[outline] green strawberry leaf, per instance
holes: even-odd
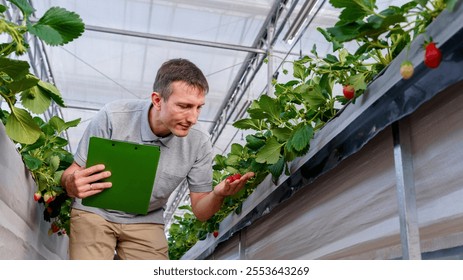
[[[246,129],[260,130],[259,121],[260,120],[252,119],[246,119],[246,118],[237,121],[233,123],[233,126],[239,129],[247,130]]]
[[[278,179],[283,172],[285,164],[285,161],[283,157],[279,157],[278,161],[272,165],[269,166],[268,169],[271,174],[272,174],[272,178],[275,180]]]
[[[231,148],[230,153],[236,155],[241,155],[243,151],[243,146],[237,143],[233,143],[231,146]]]
[[[33,86],[33,87],[23,91],[21,94],[21,103],[24,107],[28,109],[33,113],[37,114],[41,114],[45,112],[49,107],[51,105],[51,101],[50,97],[46,94],[37,86]]]
[[[79,37],[84,31],[85,27],[79,15],[73,12],[67,11],[66,9],[58,7],[52,7],[40,18],[38,22],[34,24],[28,23],[28,28],[29,32],[35,35],[51,46],[63,45]]]
[[[178,209],[183,210],[187,210],[192,211],[192,207],[189,205],[181,205],[183,206],[179,206]]]
[[[280,150],[283,145],[284,144],[279,143],[275,137],[271,137],[267,142],[263,148],[257,153],[256,158],[256,162],[261,163],[274,164],[279,160],[280,156]]]
[[[336,39],[338,38],[333,37],[329,31],[328,33],[328,30],[323,29],[319,27],[317,27],[317,30],[324,36],[327,41],[332,43],[333,45],[333,52],[335,52],[340,49],[343,48],[343,44]]]
[[[280,141],[282,141],[282,142],[289,138],[292,132],[292,131],[290,128],[286,127],[282,128],[275,128],[271,129],[272,134]]]
[[[27,90],[36,86],[39,81],[39,79],[35,76],[31,74],[27,74],[18,79],[14,79],[10,84],[5,85],[11,92],[12,93],[16,94],[23,91]]]
[[[42,163],[42,161],[41,160],[26,153],[27,154],[22,154],[22,157],[27,168],[32,171],[35,170],[36,170],[41,167]]]
[[[326,99],[324,95],[323,96],[321,88],[318,83],[317,85],[312,86],[308,94],[302,96],[308,101],[308,102],[311,108],[318,108],[324,104],[326,103]]]
[[[58,170],[60,171],[55,171],[53,178],[53,182],[57,185],[60,185],[62,175],[64,172],[64,170]]]
[[[47,82],[41,81],[40,82],[39,80],[38,85],[42,91],[46,92],[50,98],[54,101],[61,107],[66,107],[62,98],[61,94],[57,88],[52,84]]]
[[[46,140],[47,140],[44,134],[41,134],[39,138],[32,144],[27,145],[23,145],[21,152],[23,156],[28,152],[32,150],[37,149],[44,145],[45,145]]]
[[[281,110],[277,100],[267,95],[262,95],[258,101],[259,106],[264,112],[268,113],[270,118],[275,119],[279,119]]]
[[[222,155],[218,154],[214,157],[214,160],[215,164],[213,165],[213,169],[216,170],[221,170],[225,168],[226,166],[226,162],[225,164],[226,157]]]
[[[234,154],[230,154],[226,160],[226,162],[225,160],[226,165],[233,166],[238,166],[240,159],[240,157],[239,156]]]
[[[314,132],[312,126],[311,126],[307,124],[301,123],[296,128],[287,142],[287,147],[289,151],[293,150],[299,152],[304,150],[310,145],[310,141],[313,137]]]
[[[293,76],[303,81],[304,81],[310,73],[310,68],[305,67],[302,63],[294,62],[293,65]]]
[[[362,19],[367,15],[374,13],[375,5],[376,1],[372,0],[373,1],[355,0],[330,0],[331,5],[336,8],[345,8],[341,12],[340,17],[339,15],[340,20],[348,22],[353,22]]]
[[[41,131],[37,124],[33,120],[30,114],[26,110],[16,107],[12,107],[12,111],[9,117],[5,126],[6,132],[10,138],[17,142],[25,144],[32,144],[40,137]]]
[[[327,32],[329,33],[331,38],[335,38],[336,42],[340,44],[344,42],[346,42],[358,37],[359,35],[359,30],[360,26],[359,23],[353,23],[349,22],[349,23],[340,24],[326,29]]]
[[[265,142],[264,140],[254,135],[247,135],[246,138],[246,143],[247,141],[246,147],[253,151],[257,151],[258,150],[263,146],[264,146]]]
[[[427,4],[429,0],[412,0],[417,3],[423,7],[425,7]]]
[[[49,158],[49,163],[51,170],[55,172],[59,167],[60,160],[58,156],[54,155]]]
[[[58,134],[62,132],[65,128],[65,124],[64,120],[63,120],[57,116],[53,116],[49,121],[48,123],[51,125]]]
[[[8,75],[11,79],[15,80],[19,80],[23,78],[29,73],[29,69],[30,67],[29,63],[25,61],[9,59],[9,58],[0,57],[0,72],[3,72]]]
[[[349,77],[348,81],[349,83],[350,84],[354,86],[355,90],[362,90],[366,89],[367,85],[365,82],[365,77],[362,73]]]
[[[19,8],[23,14],[24,14],[25,18],[29,18],[29,17],[35,10],[30,4],[28,0],[7,0]]]
[[[75,127],[80,123],[81,119],[82,118],[77,118],[79,119],[75,119],[71,121],[66,122],[64,127],[62,128],[64,132],[65,129],[66,130],[71,127]]]

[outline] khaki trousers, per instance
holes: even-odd
[[[96,214],[72,208],[71,217],[69,249],[70,259],[89,260],[110,260],[115,258],[115,254],[117,254],[117,259],[138,260],[164,260],[168,259],[168,246],[164,231],[164,225],[160,224],[141,223],[137,224],[121,224],[109,222]]]

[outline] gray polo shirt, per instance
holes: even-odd
[[[148,114],[152,102],[145,100],[118,100],[103,107],[95,116],[89,124],[81,139],[74,157],[75,162],[81,166],[85,166],[86,162],[89,137],[94,136],[160,146],[161,154],[149,207],[149,213],[145,215],[138,215],[112,210],[106,210],[82,205],[80,199],[74,199],[73,207],[98,214],[110,221],[118,223],[164,223],[163,214],[163,209],[170,195],[181,182],[186,179],[191,192],[208,192],[212,190],[212,147],[209,134],[202,130],[196,125],[192,127],[186,137],[178,137],[171,135],[161,138],[156,136],[149,127]]]

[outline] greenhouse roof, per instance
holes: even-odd
[[[81,37],[66,45],[55,47],[44,46],[54,83],[62,93],[67,108],[60,108],[66,121],[81,118],[81,125],[68,131],[71,149],[75,151],[76,146],[89,120],[105,104],[114,100],[131,98],[140,99],[149,98],[156,71],[163,62],[169,59],[181,57],[192,60],[205,74],[211,86],[199,122],[211,132],[216,154],[227,153],[231,144],[243,141],[243,133],[233,128],[232,123],[243,116],[251,101],[265,92],[270,77],[286,78],[280,73],[282,68],[291,69],[284,61],[291,61],[308,54],[315,44],[321,57],[330,52],[331,47],[316,28],[332,26],[338,19],[338,11],[331,6],[329,1],[267,0],[170,0],[115,0],[111,1],[95,0],[32,0],[38,19],[49,7],[58,6],[77,13],[86,25],[86,30]],[[377,1],[377,6],[397,5],[404,1],[389,1]],[[292,27],[296,32],[293,40],[287,40]]]

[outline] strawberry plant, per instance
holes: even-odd
[[[69,223],[70,199],[60,185],[60,177],[62,173],[73,161],[73,157],[65,148],[69,142],[60,136],[69,128],[77,125],[81,120],[66,122],[57,116],[53,116],[46,122],[40,117],[53,103],[59,106],[65,106],[59,91],[53,84],[42,80],[30,72],[30,64],[24,60],[16,59],[27,53],[29,46],[26,39],[27,34],[35,36],[47,44],[53,46],[65,44],[80,36],[84,30],[84,25],[80,17],[76,14],[59,7],[52,7],[35,23],[29,21],[35,9],[26,1],[9,0],[12,9],[16,9],[22,16],[22,22],[18,23],[7,20],[6,11],[10,8],[0,4],[0,33],[9,38],[8,42],[0,44],[0,96],[7,105],[7,110],[0,110],[0,118],[5,126],[6,133],[16,144],[26,166],[30,171],[37,185],[37,190],[32,198],[44,206],[43,216],[45,220],[51,222],[50,234],[63,234],[69,232]]]
[[[284,173],[289,175],[288,164],[297,157],[305,155],[309,150],[311,140],[316,132],[338,113],[339,105],[343,106],[361,96],[369,83],[420,34],[424,33],[427,26],[446,8],[452,11],[458,0],[421,0],[411,1],[399,7],[391,6],[379,12],[375,1],[353,0],[329,0],[330,4],[340,9],[339,21],[333,26],[326,29],[318,28],[328,42],[332,44],[333,53],[320,58],[314,45],[311,54],[291,62],[293,79],[284,83],[274,82],[274,96],[264,95],[253,101],[247,112],[250,117],[235,121],[234,126],[239,129],[254,132],[246,137],[246,145],[232,144],[230,153],[226,155],[216,155],[214,169],[214,184],[234,174],[252,171],[257,175],[237,195],[226,198],[222,207],[210,220],[199,224],[191,213],[186,218],[176,217],[178,224],[173,224],[169,232],[169,258],[178,259],[195,244],[192,239],[203,240],[207,233],[212,233],[218,230],[220,222],[231,213],[240,213],[242,203],[263,180],[270,174],[275,182]],[[349,52],[343,45],[348,42],[356,42],[358,47],[353,53]],[[406,64],[403,70],[404,79],[411,76],[413,68]],[[432,57],[438,57],[434,49]],[[437,65],[437,60],[433,60],[433,65]],[[283,68],[284,74],[289,72]],[[349,89],[343,85],[350,85]]]

